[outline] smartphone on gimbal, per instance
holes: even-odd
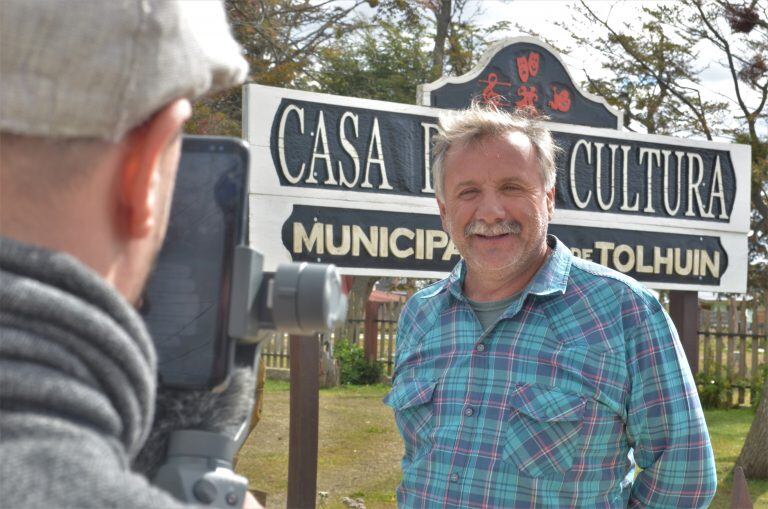
[[[215,389],[226,382],[234,361],[236,340],[228,335],[228,313],[230,305],[234,252],[237,245],[247,245],[247,192],[249,152],[246,143],[235,138],[184,136],[166,237],[144,292],[140,309],[157,349],[160,383],[166,387],[192,389]]]
[[[346,300],[340,289],[340,276],[335,266],[303,263],[279,264],[275,273],[265,273],[263,255],[248,243],[248,182],[249,152],[246,142],[233,138],[184,136],[166,237],[144,292],[140,309],[156,347],[160,386],[173,389],[217,392],[226,388],[235,366],[255,369],[263,333],[275,330],[306,335],[328,330],[346,315]],[[248,480],[232,472],[232,459],[247,435],[249,417],[245,417],[234,437],[203,429],[181,429],[171,431],[164,462],[151,482],[182,500],[219,507],[237,506],[244,498]]]

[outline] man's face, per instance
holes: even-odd
[[[546,252],[546,231],[554,209],[554,189],[547,190],[536,159],[535,149],[525,135],[519,132],[512,132],[502,136],[485,139],[470,146],[458,146],[450,149],[445,160],[444,188],[444,202],[438,201],[443,227],[449,234],[468,266],[469,276],[480,274],[491,275],[508,280],[523,276],[538,267]]]

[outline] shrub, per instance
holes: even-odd
[[[339,361],[340,367],[340,384],[365,385],[378,383],[382,375],[383,371],[382,365],[376,361],[372,362],[368,361],[365,357],[363,348],[346,340],[337,341],[334,347],[334,357]]]
[[[732,386],[729,380],[721,375],[718,370],[713,373],[701,372],[696,375],[696,382],[702,407],[706,409],[723,409],[732,407],[729,396],[731,395]]]

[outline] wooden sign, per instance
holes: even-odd
[[[301,261],[336,263],[344,274],[443,277],[459,259],[457,251],[441,227],[431,178],[430,145],[441,111],[434,108],[320,94],[253,85],[245,88],[245,135],[252,148],[250,223],[250,242],[266,255],[266,270],[274,270],[280,262]],[[557,161],[557,208],[550,228],[575,254],[633,276],[653,288],[742,292],[746,287],[750,152],[749,146],[688,140],[555,123],[547,123],[563,152]]]

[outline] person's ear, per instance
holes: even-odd
[[[551,221],[554,213],[555,203],[556,188],[554,185],[546,194],[547,207],[548,213],[548,220]]]
[[[448,232],[446,218],[446,208],[444,202],[438,198],[437,197],[437,202],[442,225],[443,229],[445,232],[450,234],[450,232]]]
[[[174,165],[177,161],[177,155],[182,126],[191,114],[191,105],[187,99],[178,99],[167,105],[142,124],[127,134],[123,141],[123,149],[118,178],[117,202],[118,210],[117,218],[119,232],[126,237],[140,238],[149,235],[154,229],[158,219],[156,211],[157,201],[160,197],[163,178],[174,178],[175,168],[167,175],[163,175],[170,156]]]

